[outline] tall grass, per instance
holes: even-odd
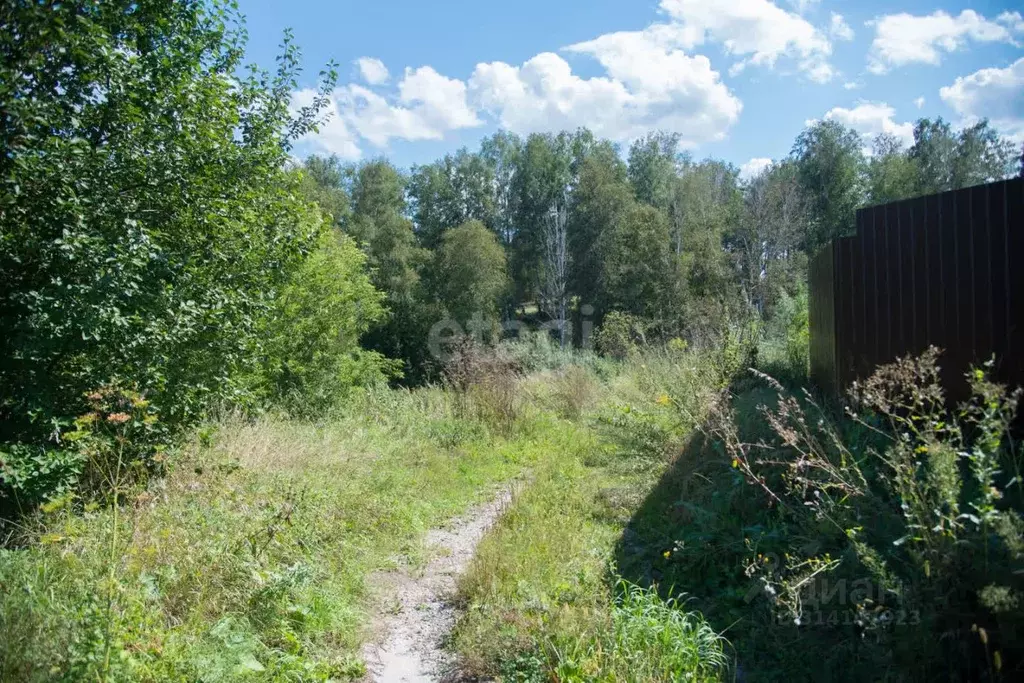
[[[343,413],[315,425],[269,417],[253,421],[230,417],[201,431],[165,477],[147,487],[123,491],[120,507],[78,507],[72,499],[48,506],[23,523],[20,548],[0,551],[0,680],[102,680],[106,681],[223,680],[345,680],[364,672],[358,653],[367,629],[366,577],[374,571],[391,567],[399,559],[421,562],[423,532],[459,512],[554,449],[558,436],[544,420],[522,422],[522,436],[502,436],[480,421],[460,415],[450,394],[437,389],[369,392]]]

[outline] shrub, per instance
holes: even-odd
[[[644,326],[641,320],[627,313],[612,311],[605,316],[601,326],[596,335],[595,339],[596,347],[601,354],[621,360],[627,358],[638,350],[638,343],[644,343]]]
[[[266,398],[296,414],[306,416],[324,413],[344,400],[352,388],[380,383],[398,370],[397,363],[386,359],[378,353],[360,349],[359,337],[384,316],[383,295],[374,288],[365,269],[366,258],[349,237],[328,233],[321,238],[319,246],[302,265],[278,297],[265,325],[265,356]]]
[[[379,312],[379,299],[363,285],[344,293],[329,271],[347,258],[348,285],[359,281],[351,248],[324,246],[322,216],[302,197],[300,177],[286,170],[292,142],[312,128],[335,77],[326,72],[314,102],[292,116],[289,103],[300,56],[287,37],[276,75],[242,72],[244,32],[230,4],[198,0],[170,3],[15,3],[5,14],[0,99],[0,196],[4,197],[0,263],[0,451],[3,455],[2,498],[29,501],[60,493],[77,477],[75,457],[59,450],[76,417],[91,411],[87,394],[120,381],[142,393],[170,431],[186,428],[219,404],[253,406],[269,381],[275,396],[313,388],[314,402],[344,382],[362,381],[380,360],[351,352],[355,334]],[[329,314],[320,321],[312,300],[321,296]],[[322,373],[330,386],[311,387],[313,373]],[[263,347],[270,327],[272,350]]]
[[[506,433],[511,431],[520,414],[521,402],[519,387],[521,372],[520,367],[500,349],[486,347],[467,336],[454,342],[451,356],[444,368],[445,383],[455,391],[458,409],[465,414],[469,413],[493,427]]]

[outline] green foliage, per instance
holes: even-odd
[[[628,158],[628,175],[637,201],[664,210],[669,207],[679,155],[678,149],[681,136],[677,133],[656,132],[636,140],[630,147]]]
[[[612,222],[599,238],[601,300],[607,310],[622,311],[644,317],[655,317],[662,313],[667,303],[666,298],[673,290],[673,271],[668,240],[668,225],[663,214],[650,206],[634,204],[624,211],[619,220]]]
[[[322,214],[337,222],[348,222],[347,196],[340,186],[344,173],[337,160],[312,159],[301,172],[288,171],[292,141],[313,129],[334,80],[334,72],[322,74],[321,88],[311,105],[291,116],[289,108],[300,56],[286,35],[276,74],[241,73],[244,33],[232,4],[191,1],[176,3],[61,3],[53,6],[19,3],[6,10],[0,97],[2,232],[0,239],[0,320],[7,333],[0,342],[0,440],[5,473],[0,494],[21,508],[65,491],[82,473],[72,436],[76,418],[93,409],[86,397],[114,386],[130,386],[160,419],[161,435],[142,439],[145,448],[170,440],[217,405],[260,409],[268,398],[307,407],[337,400],[347,387],[376,380],[386,366],[378,356],[358,351],[358,335],[382,314],[380,299],[362,272],[363,260],[352,245],[331,243]]]
[[[431,287],[448,314],[462,325],[467,325],[477,317],[482,323],[496,323],[499,304],[508,287],[508,279],[505,253],[494,233],[478,221],[471,221],[445,232],[433,266]]]
[[[336,227],[340,227],[346,224],[351,215],[351,203],[348,195],[344,188],[349,169],[345,168],[337,156],[323,157],[313,155],[307,158],[301,170],[302,174],[301,190],[306,197],[320,207],[330,224]]]
[[[591,155],[584,159],[579,168],[579,179],[573,197],[573,206],[568,219],[568,243],[572,257],[570,261],[570,288],[579,295],[582,303],[597,307],[600,311],[606,308],[604,289],[601,285],[602,258],[601,237],[610,231],[621,219],[624,211],[634,203],[626,175],[626,168],[616,153],[607,150]]]
[[[868,201],[873,204],[886,203],[915,196],[921,189],[919,162],[904,150],[901,141],[893,135],[881,134],[874,139],[872,155],[867,167],[867,185]]]
[[[409,183],[409,193],[413,203],[415,219],[422,242],[433,249],[441,243],[444,231],[472,220],[478,220],[493,229],[495,225],[496,193],[494,162],[484,155],[470,153],[462,148],[454,155],[448,155],[433,164],[413,168]]]
[[[432,370],[427,343],[430,326],[439,319],[439,311],[425,299],[422,274],[429,259],[429,252],[419,246],[412,223],[406,216],[405,179],[395,167],[382,159],[364,163],[354,171],[352,182],[353,212],[343,230],[355,237],[366,254],[373,284],[386,295],[386,305],[391,314],[375,325],[362,339],[365,346],[390,358],[400,359],[404,364],[403,373],[408,381],[422,381]]]
[[[265,351],[265,376],[269,401],[298,414],[307,415],[326,412],[345,400],[351,387],[370,386],[383,381],[399,368],[378,353],[360,349],[359,338],[375,323],[384,317],[383,294],[374,288],[365,270],[366,257],[347,236],[325,234],[319,245],[280,293],[263,332]]]
[[[948,123],[939,118],[935,120],[922,119],[917,122],[914,129],[914,143],[909,152],[909,156],[917,164],[919,171],[917,187],[918,193],[923,194],[946,191],[997,180],[1012,175],[1017,150],[1011,142],[1000,137],[990,126],[987,120],[983,120],[958,132],[954,132]]]
[[[810,255],[831,239],[848,234],[854,229],[855,211],[862,203],[861,169],[863,165],[862,144],[859,134],[832,120],[824,120],[813,124],[799,135],[794,145],[792,153],[798,165],[801,182],[810,202],[812,221],[812,228],[802,245]]]
[[[595,344],[598,351],[603,355],[620,360],[626,359],[637,351],[640,343],[644,340],[644,326],[641,320],[628,314],[617,311],[613,311],[604,318],[601,326],[595,336]]]
[[[713,630],[698,613],[682,611],[683,602],[675,597],[664,600],[654,591],[619,580],[619,593],[612,608],[610,628],[593,634],[586,640],[575,637],[565,643],[555,639],[551,646],[555,663],[553,672],[559,681],[582,683],[586,681],[717,681],[727,666],[722,637]]]

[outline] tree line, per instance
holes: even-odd
[[[476,152],[464,149],[404,172],[382,158],[347,166],[336,158],[310,157],[301,168],[311,193],[341,232],[353,237],[367,255],[373,284],[385,294],[390,314],[363,338],[368,347],[402,361],[407,379],[420,382],[435,369],[426,346],[432,324],[449,317],[465,327],[475,315],[490,321],[526,317],[548,322],[560,344],[581,343],[581,318],[599,326],[609,312],[629,316],[634,327],[659,338],[682,338],[692,343],[714,344],[737,322],[769,320],[781,301],[804,297],[807,260],[827,241],[852,231],[857,207],[987,182],[1015,172],[1018,151],[985,121],[957,130],[941,119],[919,119],[908,147],[893,135],[878,135],[867,150],[860,134],[830,119],[813,123],[798,136],[789,156],[742,180],[735,165],[716,159],[695,160],[679,148],[680,135],[654,131],[623,148],[586,130],[521,137],[504,130],[484,139]]]

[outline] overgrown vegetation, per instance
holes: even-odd
[[[505,131],[408,173],[381,158],[350,166],[334,158],[292,159],[293,144],[320,124],[336,77],[328,64],[307,107],[296,106],[299,54],[286,32],[275,73],[243,68],[245,30],[233,4],[217,0],[11,3],[0,9],[0,539],[0,677],[4,680],[353,680],[366,674],[359,647],[369,634],[367,582],[376,570],[424,560],[423,533],[516,479],[514,500],[482,542],[459,587],[460,617],[450,643],[466,673],[510,681],[817,680],[1014,680],[1023,669],[1021,452],[1008,431],[1021,393],[991,383],[986,367],[970,369],[971,400],[951,411],[938,383],[937,350],[879,369],[844,405],[819,405],[808,392],[807,260],[826,242],[849,231],[859,206],[1003,178],[1014,170],[1017,150],[982,120],[957,132],[940,119],[917,121],[910,149],[883,134],[866,158],[861,137],[833,120],[814,123],[799,135],[790,154],[749,179],[723,160],[692,160],[675,133],[648,133],[625,149],[586,130],[521,137]]]

